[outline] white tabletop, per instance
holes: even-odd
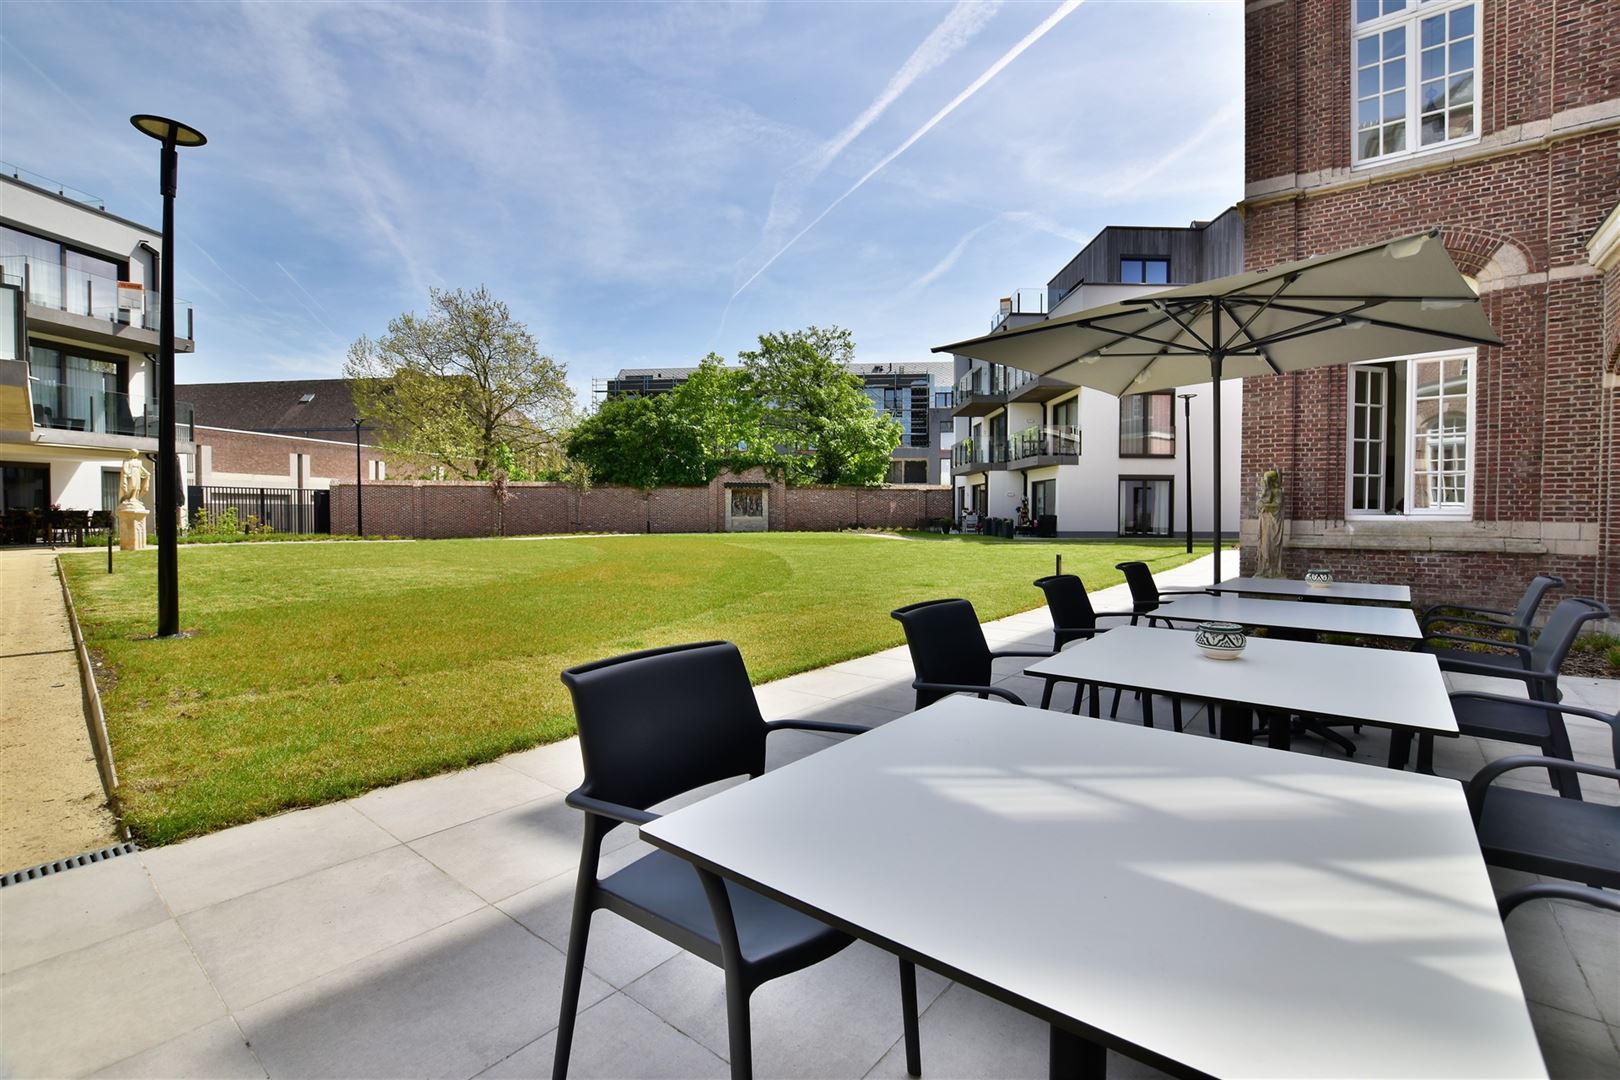
[[[1252,626],[1386,637],[1419,641],[1422,636],[1415,615],[1408,609],[1251,598],[1233,595],[1197,594],[1179,594],[1162,604],[1152,613],[1154,617],[1183,621],[1226,621]]]
[[[1351,602],[1409,604],[1411,599],[1409,586],[1336,581],[1324,586],[1317,586],[1298,579],[1272,579],[1239,577],[1224,581],[1209,587],[1208,591],[1218,593],[1241,593],[1261,595],[1333,600]]]
[[[1043,1016],[1078,1020],[1100,1041],[1133,1047],[1137,1056],[1230,1077],[1535,1077],[1546,1076],[1461,788],[1455,781],[954,696],[642,827],[644,838]]]
[[[1459,733],[1437,659],[1432,654],[1251,637],[1242,655],[1232,660],[1215,660],[1201,654],[1192,632],[1124,625],[1085,641],[1077,642],[1025,669],[1027,674],[1316,716],[1450,735]]]

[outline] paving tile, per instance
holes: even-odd
[[[1551,1080],[1593,1080],[1620,1075],[1620,1051],[1616,1047],[1614,1031],[1600,1022],[1541,1004],[1531,1002],[1530,1014]]]
[[[869,693],[863,693],[830,700],[796,715],[791,718],[855,724],[870,727],[879,726],[911,711],[909,705],[903,710],[869,703]],[[903,687],[904,699],[909,703],[913,698],[909,683]],[[773,740],[781,736],[772,735]]]
[[[146,1051],[225,1015],[225,1006],[207,980],[175,922],[167,921],[6,973],[0,984],[0,1074],[19,1076],[59,1076],[83,1074]]]
[[[756,699],[762,715],[767,719],[794,718],[803,716],[808,712],[826,704],[830,700],[827,695],[811,693],[791,688],[781,683],[771,683],[756,689]]]
[[[535,778],[565,793],[574,790],[584,781],[583,764],[577,737],[570,738],[510,755],[500,759],[499,763]]]
[[[919,1023],[922,1072],[930,1080],[975,1080],[992,1077],[1004,1080],[1042,1080],[1048,1076],[1048,1027],[1035,1018],[954,983],[923,1014]],[[866,1075],[875,1078],[903,1078],[907,1076],[903,1044],[896,1043]]]
[[[398,846],[181,916],[179,924],[227,1005],[236,1010],[483,907],[482,901],[412,850]]]
[[[507,1057],[554,1028],[559,1005],[563,955],[496,910],[484,909],[247,1008],[236,1015],[251,1047],[273,1077],[468,1077]],[[587,973],[582,991],[582,1008],[610,993],[609,986]]]
[[[272,817],[171,846],[145,851],[139,854],[161,896],[176,914],[188,912],[394,845],[395,838],[344,802]]]
[[[814,670],[757,687],[756,693],[774,692],[780,689],[832,698],[879,688],[890,680],[883,677],[861,674],[830,667]]]
[[[1602,1020],[1611,1025],[1620,1025],[1620,914],[1573,902],[1557,901],[1549,904],[1592,994]]]
[[[1592,992],[1581,973],[1577,960],[1550,905],[1543,901],[1521,905],[1505,923],[1506,935],[1526,998],[1530,1001],[1601,1022],[1603,1018]]]
[[[754,993],[751,1002],[754,1065],[757,1075],[791,1077],[861,1076],[902,1036],[898,963],[891,955],[858,942],[824,963],[766,984]],[[625,993],[721,1057],[729,1059],[722,971],[684,951],[626,988]],[[919,1005],[925,1008],[948,984],[942,977],[918,969]]]
[[[576,866],[581,851],[583,814],[565,804],[561,796],[551,796],[413,840],[409,846],[488,902],[500,900]],[[603,848],[609,851],[636,838],[632,829],[621,828],[609,833]]]
[[[909,654],[904,646],[841,662],[826,670],[844,671],[885,680],[911,679],[913,670]]]
[[[613,995],[580,1013],[571,1044],[568,1075],[576,1080],[691,1080],[729,1077],[728,1063],[621,993]],[[551,1077],[556,1043],[555,1030],[480,1074],[481,1080]]]
[[[500,762],[375,790],[350,802],[353,807],[401,840],[410,840],[493,813],[565,791]]]
[[[0,972],[5,972],[167,920],[170,914],[158,895],[138,858],[124,856],[0,889]]]
[[[586,951],[586,968],[616,988],[625,986],[682,951],[679,947],[613,913],[600,910],[594,913]],[[577,874],[571,870],[502,900],[496,906],[563,953],[568,947]],[[649,852],[647,845],[637,842],[602,858],[598,876],[605,876]]]
[[[94,1073],[94,1077],[133,1080],[263,1080],[268,1075],[254,1055],[234,1019],[225,1017]]]
[[[829,748],[847,736],[833,736],[799,730],[781,730],[771,734],[767,739],[766,760],[767,770],[771,770]]]

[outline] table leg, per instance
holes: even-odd
[[[1219,735],[1222,740],[1248,743],[1252,741],[1253,733],[1254,713],[1250,707],[1236,704],[1220,704]],[[1215,708],[1214,702],[1208,707]]]
[[[1434,776],[1433,761],[1434,736],[1428,732],[1418,736],[1418,747],[1415,771]]]
[[[1291,749],[1292,724],[1291,717],[1285,713],[1268,712],[1263,714],[1267,722],[1268,728],[1268,744],[1272,749],[1287,750]]]
[[[1092,683],[1089,687],[1089,708],[1090,716],[1094,718],[1100,718],[1100,691],[1097,683]]]
[[[1409,729],[1399,728],[1391,728],[1388,767],[1397,770],[1405,770],[1409,756],[1412,734]]]
[[[1058,1027],[1053,1024],[1050,1029],[1049,1074],[1051,1080],[1103,1080],[1106,1076],[1106,1048]]]
[[[1040,708],[1045,709],[1049,709],[1054,687],[1054,680],[1048,676],[1045,681]]]

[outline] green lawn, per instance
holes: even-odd
[[[1029,609],[1042,601],[1031,581],[1052,569],[1055,553],[1094,590],[1120,581],[1115,562],[1134,557],[1165,569],[1189,558],[1175,545],[918,537],[901,540],[846,534],[646,536],[382,543],[229,545],[180,549],[182,624],[193,637],[154,642],[155,552],[121,555],[113,576],[97,554],[63,558],[87,641],[106,665],[101,682],[127,823],[142,844],[167,843],[290,808],[352,796],[374,787],[483,761],[572,734],[572,714],[557,673],[571,664],[650,646],[721,637],[738,643],[757,683],[900,644],[891,608],[928,597],[966,596],[986,620]]]

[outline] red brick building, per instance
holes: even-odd
[[[1564,575],[1572,594],[1598,596],[1620,611],[1620,491],[1616,491],[1620,413],[1620,6],[1616,0],[1248,0],[1246,14],[1246,266],[1253,269],[1437,227],[1456,263],[1474,282],[1504,346],[1244,381],[1244,562],[1252,567],[1256,480],[1272,464],[1282,468],[1287,489],[1285,566],[1291,574],[1322,564],[1347,577],[1409,582],[1420,597],[1509,602],[1538,569]]]

